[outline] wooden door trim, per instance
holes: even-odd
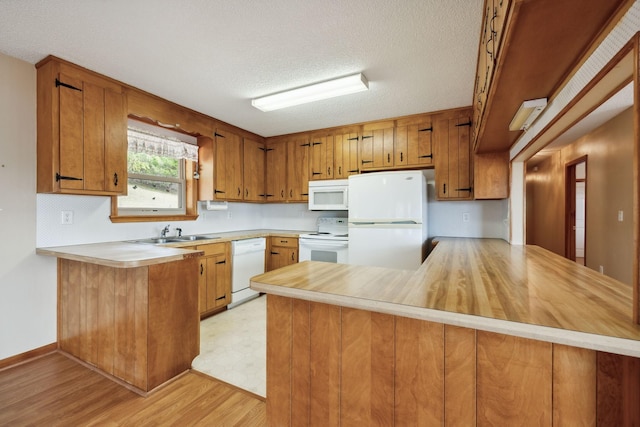
[[[564,220],[565,238],[565,257],[573,261],[576,261],[575,250],[575,235],[572,231],[571,216],[571,211],[575,209],[575,185],[577,181],[575,174],[575,169],[577,165],[584,162],[585,164],[585,177],[587,172],[588,164],[587,160],[588,156],[586,155],[565,163],[565,216]],[[584,252],[585,264],[586,262],[586,217],[587,213],[585,208],[585,233]],[[586,185],[585,183],[585,207],[586,205]]]

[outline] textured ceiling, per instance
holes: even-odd
[[[483,0],[227,0],[189,0],[185,1],[147,0],[0,0],[0,52],[34,64],[48,55],[52,54],[195,110],[264,136],[269,136],[471,105]],[[266,113],[250,106],[250,98],[362,71],[370,82],[370,91]]]

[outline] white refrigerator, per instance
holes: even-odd
[[[365,265],[410,270],[417,270],[426,256],[427,224],[427,193],[426,180],[422,171],[395,171],[391,172],[368,173],[350,176],[348,184],[348,229],[349,239],[348,260],[349,264]]]

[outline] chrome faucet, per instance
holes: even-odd
[[[161,232],[161,237],[164,238],[165,238],[170,230],[170,226],[168,224]]]

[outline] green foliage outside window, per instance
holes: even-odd
[[[154,176],[180,178],[180,160],[172,158],[154,155],[150,155],[146,153],[136,153],[128,152],[128,172],[131,174],[137,174]]]

